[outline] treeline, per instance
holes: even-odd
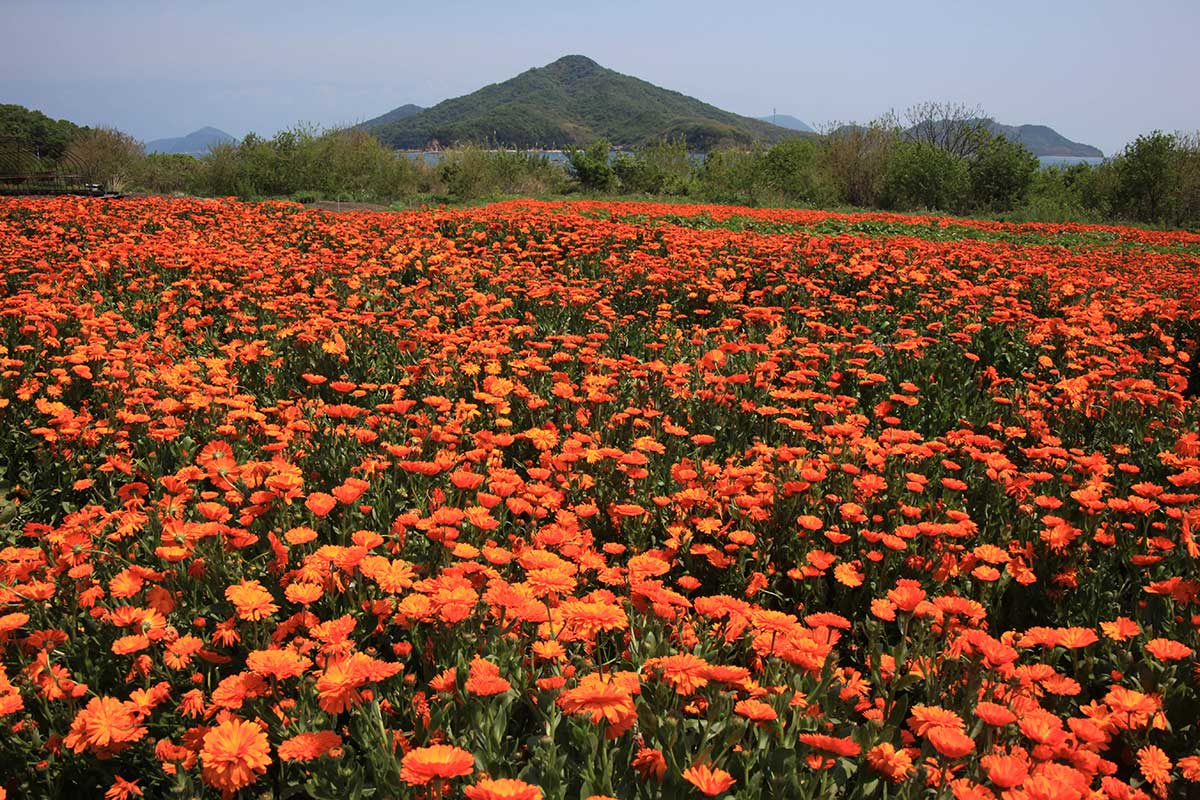
[[[571,191],[571,181],[564,167],[540,155],[467,146],[445,150],[434,162],[396,152],[362,130],[351,128],[320,131],[306,125],[279,132],[269,139],[252,134],[237,143],[213,145],[205,156],[130,153],[123,166],[112,171],[118,176],[117,186],[123,190],[215,196],[235,196],[247,199],[286,198],[302,201],[331,200],[384,203],[463,202],[504,195],[553,196]],[[106,133],[108,139],[118,138],[111,132]]]
[[[989,132],[986,118],[927,103],[924,120],[903,128],[890,116],[865,125],[841,125],[816,138],[789,139],[769,147],[690,154],[683,139],[659,141],[632,152],[613,153],[606,141],[568,151],[560,162],[542,154],[464,146],[447,149],[431,159],[394,152],[366,132],[354,128],[323,130],[301,125],[266,138],[251,134],[238,143],[216,145],[203,157],[147,153],[131,136],[108,128],[66,128],[62,122],[24,118],[28,130],[38,129],[40,153],[55,153],[85,180],[117,191],[253,198],[281,197],[304,201],[320,199],[400,204],[469,202],[504,196],[558,196],[570,194],[667,198],[755,206],[784,205],[869,208],[997,216],[1015,220],[1066,221],[1126,221],[1179,227],[1200,225],[1200,136],[1155,132],[1142,136],[1105,163],[1040,168],[1038,159],[1020,144]]]
[[[702,201],[756,206],[785,205],[871,208],[900,211],[932,211],[964,215],[994,215],[1021,221],[1124,221],[1173,226],[1200,226],[1200,136],[1155,132],[1139,137],[1119,154],[1099,164],[1040,167],[1039,159],[1023,146],[978,127],[966,140],[918,133],[879,123],[864,126],[841,126],[818,140],[791,139],[765,149],[713,151],[701,159],[690,158],[681,142],[662,142],[639,151],[610,157],[605,142],[569,152],[568,169],[577,184],[593,192],[692,197]]]

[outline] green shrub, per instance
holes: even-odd
[[[144,157],[143,145],[129,135],[113,128],[99,127],[84,130],[69,143],[63,159],[73,170],[78,170],[79,176],[84,182],[99,184],[110,190],[120,191],[126,189],[140,160]]]
[[[566,190],[566,174],[562,167],[552,162],[544,155],[519,151],[491,150],[472,145],[467,145],[445,151],[435,170],[437,178],[436,192],[449,201],[461,202],[506,195],[539,195],[561,193]]]
[[[696,182],[698,194],[707,202],[756,206],[765,200],[765,194],[762,178],[762,152],[757,150],[739,150],[727,149],[711,151],[707,154],[698,173]]]
[[[1174,193],[1173,156],[1175,141],[1173,136],[1157,131],[1140,136],[1130,144],[1116,160],[1116,173],[1117,179],[1113,205],[1116,211],[1143,222],[1159,222],[1170,216],[1172,197]]]
[[[619,153],[611,165],[622,192],[637,194],[683,196],[690,192],[693,168],[685,139],[678,137],[673,140],[660,139],[644,146],[631,153]]]
[[[898,125],[894,117],[887,115],[865,125],[843,125],[835,127],[826,134],[823,163],[834,200],[842,204],[863,207],[879,206],[891,155],[899,142]]]
[[[962,210],[967,205],[970,188],[970,180],[966,161],[941,148],[924,141],[904,141],[896,145],[890,156],[881,194],[881,204],[886,208],[897,210],[936,210],[946,212]]]
[[[610,161],[610,144],[603,138],[584,148],[569,146],[563,150],[568,162],[568,170],[572,178],[576,180],[581,188],[587,191],[603,192],[612,190],[616,184],[616,176]]]
[[[131,169],[130,182],[132,186],[148,192],[164,194],[187,194],[202,193],[204,189],[204,174],[206,167],[204,162],[190,155],[184,154],[152,153],[147,154],[136,162]]]
[[[981,210],[1011,210],[1025,199],[1040,167],[1037,157],[1024,146],[1001,136],[990,136],[975,152],[968,162],[968,173],[970,184],[970,201],[973,208]]]
[[[773,146],[762,155],[760,171],[764,187],[770,194],[784,202],[816,203],[823,199],[822,183],[822,149],[819,143],[811,139],[791,138],[783,141]]]

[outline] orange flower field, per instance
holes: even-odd
[[[453,798],[516,800],[603,798],[1156,798],[1200,796],[1200,369],[1200,235],[1081,225],[1021,225],[920,217],[621,203],[512,201],[474,209],[332,215],[285,203],[152,199],[0,199],[0,797]]]

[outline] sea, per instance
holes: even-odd
[[[1061,166],[1069,166],[1082,163],[1093,165],[1097,165],[1107,160],[1102,157],[1051,156],[1039,156],[1039,161],[1042,167]]]

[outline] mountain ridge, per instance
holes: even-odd
[[[759,120],[792,130],[810,133],[817,132],[809,124],[794,116],[786,114],[773,114],[764,116],[758,117]]]
[[[386,144],[399,149],[417,149],[460,142],[482,142],[502,146],[555,148],[586,144],[602,138],[619,147],[636,146],[659,138],[685,138],[690,149],[706,150],[725,145],[750,145],[758,142],[771,143],[804,134],[727,111],[697,99],[606,68],[582,55],[567,55],[545,66],[533,68],[501,82],[490,84],[466,95],[445,100],[425,110],[386,122],[378,122],[401,110],[397,108],[361,125]]]
[[[1104,158],[1104,154],[1099,148],[1067,139],[1049,126],[1032,124],[1016,125],[1006,125],[990,119],[965,120],[969,126],[980,122],[991,133],[1022,144],[1034,155],[1039,157]],[[835,129],[834,134],[853,129],[863,129],[862,125],[848,124]],[[901,136],[913,138],[919,126],[915,125],[900,132]],[[943,125],[946,121],[938,121],[935,125]]]
[[[150,153],[175,154],[182,154],[196,156],[202,156],[207,154],[211,146],[218,144],[232,143],[236,141],[235,137],[221,130],[211,126],[205,126],[184,136],[163,138],[149,141],[145,143],[145,152]]]

